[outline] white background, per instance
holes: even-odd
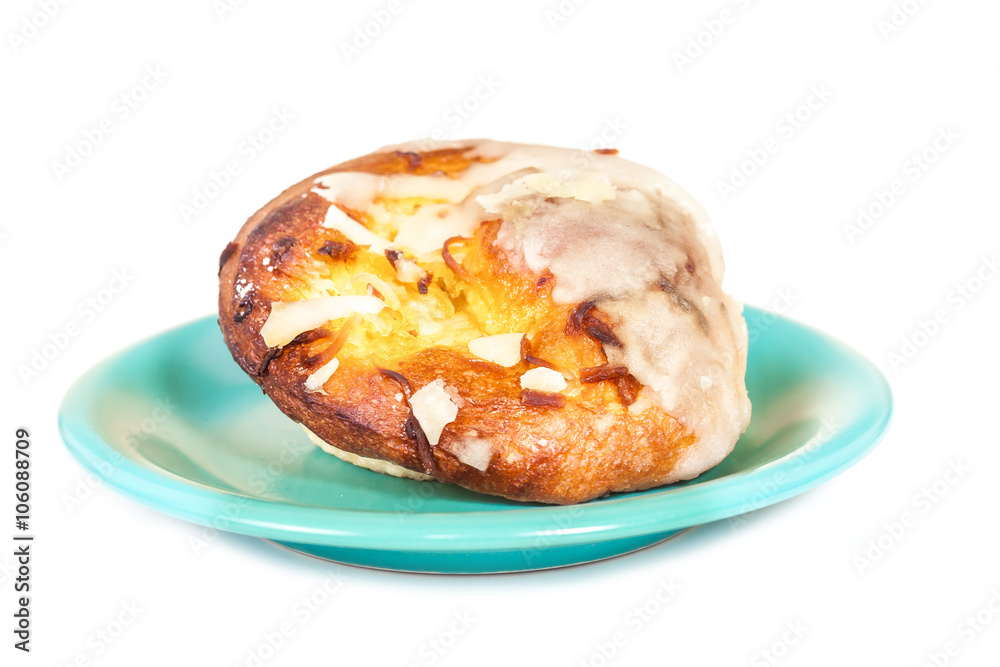
[[[895,14],[891,1],[652,3],[593,0],[580,6],[551,3],[412,0],[348,61],[341,46],[389,3],[244,2],[220,15],[220,3],[71,2],[39,15],[44,2],[9,0],[3,5],[0,260],[3,276],[3,515],[12,514],[13,431],[22,424],[33,431],[34,473],[33,652],[12,650],[12,556],[2,548],[4,664],[240,665],[287,619],[296,631],[265,664],[826,665],[863,664],[993,664],[1000,652],[1000,544],[998,537],[997,335],[1000,281],[989,267],[1000,247],[996,201],[1000,56],[996,35],[1000,6],[984,1],[898,3],[911,13]],[[661,169],[702,200],[717,224],[728,257],[727,289],[748,303],[776,308],[845,340],[879,364],[895,388],[896,413],[885,441],[855,468],[795,499],[758,512],[737,530],[724,520],[640,553],[596,564],[533,574],[457,577],[401,574],[322,564],[241,536],[223,536],[196,556],[189,543],[202,529],[157,513],[101,487],[92,489],[56,434],[56,407],[71,382],[95,362],[133,341],[215,310],[218,254],[249,215],[285,187],[322,168],[393,142],[428,136],[438,128],[446,137],[487,137],[577,147],[600,146],[602,133],[624,156]],[[315,592],[332,570],[344,584],[305,624],[291,614],[296,601]],[[181,212],[231,159],[241,171],[188,221]],[[126,272],[128,286],[91,318],[79,306],[108,286],[114,271]],[[24,373],[34,354],[74,322],[80,330],[34,375]],[[847,227],[898,178],[902,193],[865,229]],[[250,159],[242,143],[266,127],[276,110],[295,117]],[[725,198],[718,187],[765,145],[773,149],[762,166]],[[134,602],[142,610],[110,646],[95,638]],[[103,121],[110,129],[75,168],[58,167]],[[626,642],[607,660],[599,648],[620,630]],[[665,605],[655,601],[661,579],[681,588]],[[654,610],[639,627],[625,618],[643,604]],[[945,317],[932,336],[918,334],[938,310]],[[907,513],[915,518],[905,530],[889,529]],[[923,170],[911,158],[925,153],[935,160]],[[441,654],[428,647],[432,639],[452,645]],[[456,613],[471,618],[471,628],[453,624]],[[793,132],[784,117],[799,110]]]

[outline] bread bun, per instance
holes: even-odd
[[[691,479],[724,459],[750,421],[750,406],[744,383],[748,336],[739,305],[722,291],[723,263],[719,244],[703,208],[665,176],[605,151],[591,152],[479,140],[443,144],[413,143],[387,148],[318,173],[285,191],[250,218],[220,257],[220,326],[233,357],[284,413],[307,428],[328,450],[364,467],[450,483],[517,500],[564,504]]]

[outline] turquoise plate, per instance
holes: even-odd
[[[690,527],[754,511],[800,493],[846,469],[872,449],[885,429],[891,412],[891,395],[884,377],[868,360],[828,336],[776,315],[747,306],[745,313],[751,338],[746,382],[753,405],[753,420],[731,455],[715,468],[691,482],[561,507],[517,503],[444,484],[391,478],[346,464],[312,446],[299,426],[283,415],[232,360],[213,316],[192,322],[143,341],[105,360],[82,376],[64,397],[59,416],[61,434],[71,452],[92,472],[123,494],[170,515],[218,529],[270,539],[297,551],[339,562],[404,571],[466,573],[532,570],[599,560],[650,546]]]

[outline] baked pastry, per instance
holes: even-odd
[[[702,207],[668,178],[605,150],[593,152],[478,140],[443,143],[416,142],[383,149],[323,171],[286,190],[250,218],[220,257],[220,325],[232,356],[284,413],[302,424],[325,451],[377,471],[451,483],[516,500],[563,504],[690,479],[721,462],[749,423],[750,407],[744,381],[748,337],[740,306],[722,291],[723,263],[719,242]]]

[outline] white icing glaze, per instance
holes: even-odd
[[[327,198],[331,201],[337,201],[351,209],[358,211],[363,211],[368,207],[378,194],[383,182],[383,177],[371,174],[358,172],[336,172],[319,177],[315,182],[317,186],[313,191]]]
[[[417,197],[427,202],[412,216],[389,213],[394,238],[385,241],[418,257],[438,250],[452,236],[470,236],[482,220],[502,219],[497,242],[511,260],[534,272],[551,271],[554,277],[553,300],[568,304],[592,301],[609,319],[623,347],[604,346],[610,363],[622,363],[644,386],[642,401],[660,405],[697,436],[699,443],[688,450],[668,482],[692,477],[716,464],[727,455],[750,420],[750,406],[744,383],[747,334],[739,304],[721,290],[724,268],[720,245],[705,210],[674,182],[654,170],[615,156],[548,147],[473,140],[436,145],[423,141],[394,146],[384,150],[423,151],[445,147],[466,149],[468,157],[481,159],[456,176],[329,174],[318,179],[316,192],[351,209],[371,212],[376,199]]]
[[[444,241],[451,237],[470,233],[468,217],[461,215],[461,209],[451,204],[427,204],[420,207],[410,216],[396,214],[389,219],[398,231],[394,239],[394,244],[411,252],[418,257],[430,253],[441,250]]]

